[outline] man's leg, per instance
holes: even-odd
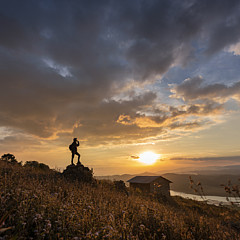
[[[78,162],[80,165],[80,154],[78,152],[74,153],[78,156]]]
[[[75,153],[73,151],[72,154],[71,165],[74,165],[73,162],[74,157]]]

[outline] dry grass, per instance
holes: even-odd
[[[113,239],[172,239],[176,240],[181,239],[240,239],[240,235],[238,227],[238,222],[240,218],[240,212],[236,209],[231,209],[223,207],[210,206],[206,204],[179,198],[174,198],[175,203],[162,203],[153,198],[139,196],[131,194],[129,197],[125,194],[114,190],[109,184],[100,184],[91,185],[86,183],[68,182],[58,174],[51,171],[44,172],[22,167],[18,165],[14,165],[0,162],[0,218],[5,215],[1,228],[12,228],[5,231],[0,234],[0,239]]]

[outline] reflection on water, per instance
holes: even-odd
[[[229,202],[236,202],[236,199],[234,198],[229,198],[229,201],[227,201],[226,197],[214,196],[205,196],[203,199],[202,197],[198,195],[188,194],[180,192],[176,192],[171,190],[171,192],[170,190],[171,196],[181,196],[181,197],[195,200],[200,201],[207,201],[207,203],[217,205],[228,205],[232,204]],[[237,202],[239,205],[239,200],[240,200],[239,198]]]

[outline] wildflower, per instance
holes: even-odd
[[[115,218],[113,214],[110,213],[109,216],[110,221],[114,221]]]
[[[126,229],[127,228],[127,224],[125,222],[123,225],[123,229]]]
[[[87,236],[92,236],[92,232],[91,231],[87,233],[86,236],[89,237]]]
[[[93,235],[98,236],[99,236],[100,231],[97,232]]]
[[[43,219],[42,218],[41,214],[37,214],[36,213],[35,218],[39,219]]]
[[[145,225],[142,224],[139,226],[141,230],[144,230],[145,229]]]
[[[162,233],[162,239],[166,239],[166,235]]]
[[[112,235],[113,234],[109,233],[103,237],[106,238],[112,237]]]

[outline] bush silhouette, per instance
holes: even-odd
[[[12,164],[17,163],[18,163],[18,162],[13,154],[8,153],[6,154],[5,154],[1,156],[1,160],[11,163],[14,163]]]

